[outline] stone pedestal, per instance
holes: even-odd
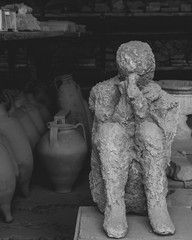
[[[128,235],[121,239],[134,240],[187,240],[191,239],[192,233],[191,223],[192,221],[192,214],[191,207],[175,207],[171,206],[173,207],[169,207],[169,211],[174,224],[176,228],[176,233],[171,236],[159,236],[152,232],[149,222],[147,217],[131,214],[127,215],[127,221],[129,226]],[[106,234],[103,229],[102,225],[104,216],[98,211],[96,207],[80,207],[78,214],[75,233],[74,240],[108,240],[110,239]]]

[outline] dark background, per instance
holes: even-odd
[[[1,90],[5,88],[23,88],[30,81],[53,83],[55,76],[61,75],[67,73],[72,73],[75,79],[80,85],[85,96],[88,97],[90,89],[94,84],[116,74],[115,53],[120,44],[132,40],[138,40],[145,41],[149,43],[155,55],[156,61],[156,69],[155,80],[164,79],[191,79],[192,67],[192,32],[191,28],[192,12],[192,0],[183,1],[179,0],[148,1],[144,0],[140,1],[131,1],[113,0],[109,1],[99,0],[89,1],[91,0],[37,0],[9,1],[0,1],[0,6],[10,3],[22,2],[33,8],[33,15],[40,21],[55,20],[68,21],[72,21],[78,24],[82,24],[86,26],[87,35],[70,39],[64,37],[50,41],[45,40],[41,41],[15,41],[10,44],[0,43],[0,74],[1,82],[0,86]],[[10,56],[14,68],[10,68],[9,64],[10,60]],[[9,52],[11,48],[11,55]]]

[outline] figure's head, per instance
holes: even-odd
[[[135,73],[139,75],[138,85],[144,85],[151,81],[152,80],[154,76],[155,66],[155,59],[152,50],[148,44],[140,41],[132,41],[123,44],[118,48],[116,56],[116,61],[118,69],[120,76],[124,79],[130,75],[131,73]]]

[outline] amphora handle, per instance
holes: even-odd
[[[79,123],[75,125],[74,128],[77,129],[79,127],[81,127],[83,132],[83,136],[86,143],[87,143],[87,140],[84,126],[82,123]]]
[[[54,117],[54,121],[52,122],[48,122],[48,124],[47,125],[50,130],[50,145],[53,146],[57,143],[58,138],[58,134],[59,128],[66,126],[66,122],[65,120],[67,116],[72,112],[69,111],[67,112],[63,110],[61,111],[59,111]]]

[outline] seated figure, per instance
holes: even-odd
[[[90,181],[90,187],[94,202],[97,204],[100,211],[104,213],[104,222],[103,227],[109,237],[119,238],[123,237],[127,234],[128,228],[126,218],[126,213],[148,214],[151,226],[154,232],[160,235],[169,235],[174,234],[175,228],[170,217],[167,207],[166,198],[168,189],[167,184],[166,169],[170,162],[171,148],[171,144],[176,133],[178,117],[178,103],[173,97],[162,90],[160,86],[153,81],[155,66],[155,61],[153,53],[149,45],[139,41],[131,41],[121,45],[117,51],[116,59],[118,70],[118,75],[106,81],[96,84],[91,91],[89,101],[90,108],[94,113],[94,118],[92,134],[92,147]]]

